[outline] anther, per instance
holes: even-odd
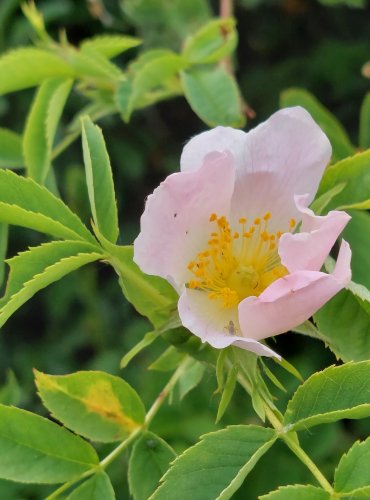
[[[239,223],[241,224],[245,224],[246,222],[246,218],[243,217],[239,219]]]
[[[258,216],[256,219],[255,217],[254,223],[255,225],[259,225],[261,222],[261,220]]]
[[[295,227],[296,223],[295,219],[293,218],[292,218],[289,223],[290,227],[293,228]]]
[[[267,212],[264,216],[264,220],[267,221],[271,218],[271,212]]]
[[[212,222],[216,220],[217,220],[217,214],[213,213],[212,213],[209,219],[210,222]]]

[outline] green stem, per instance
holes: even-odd
[[[184,371],[190,360],[188,356],[179,366],[166,385],[162,390],[147,413],[144,426],[137,429],[123,442],[106,457],[100,462],[100,467],[105,468],[121,454],[123,450],[127,448],[130,443],[144,430],[148,427],[156,414]]]
[[[281,434],[282,439],[291,450],[310,471],[324,490],[331,494],[333,493],[333,489],[331,485],[316,465],[300,446],[298,442],[294,439],[294,435],[292,435],[285,433],[287,434]]]
[[[192,359],[188,357],[183,360],[171,377],[154,402],[146,415],[144,425],[136,429],[122,442],[95,467],[92,468],[85,472],[77,478],[65,483],[61,486],[44,500],[54,500],[71,487],[78,482],[91,476],[105,468],[121,454],[150,424],[165,400],[170,393]]]
[[[322,488],[332,495],[333,493],[333,489],[331,485],[316,465],[300,446],[296,433],[288,432],[287,434],[284,430],[281,415],[273,411],[268,404],[264,401],[264,409],[267,418],[277,432],[279,436],[297,457],[310,471],[316,479]],[[238,379],[239,383],[243,386],[247,393],[250,395],[253,388],[249,381],[244,378],[243,374],[239,374]]]

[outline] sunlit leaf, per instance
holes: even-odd
[[[0,87],[0,95],[38,85],[48,78],[57,77],[72,77],[74,73],[73,69],[63,59],[49,51],[31,47],[26,47],[13,50],[3,55],[0,59],[0,72],[1,76]]]
[[[128,50],[141,44],[141,40],[137,38],[129,36],[119,35],[108,35],[99,35],[85,40],[81,43],[80,48],[85,49],[91,49],[96,52],[108,58],[112,58]]]
[[[345,183],[344,188],[333,197],[327,205],[326,210],[335,209],[341,206],[345,206],[357,203],[361,203],[369,198],[370,186],[370,150],[349,157],[330,166],[326,170],[321,181],[318,192],[318,197],[340,184]]]
[[[58,198],[45,188],[37,184],[32,180],[18,175],[7,169],[8,170],[0,170],[0,221],[34,229],[58,237],[69,239],[83,239],[95,244],[97,243],[91,234],[76,215],[72,213],[68,207]]]
[[[216,62],[233,52],[237,44],[237,34],[235,28],[235,20],[231,17],[212,20],[205,25],[198,31],[190,36],[186,39],[183,51],[183,56],[192,63],[208,64]]]
[[[94,125],[89,117],[85,117],[82,121],[82,141],[87,184],[90,204],[95,225],[101,234],[114,244],[118,237],[119,230],[118,225],[118,215],[111,167],[109,158],[101,129],[98,126]]]
[[[41,246],[32,248],[7,261],[11,267],[11,271],[5,294],[1,299],[0,318],[0,326],[2,326],[16,310],[33,297],[37,292],[84,265],[95,261],[101,258],[102,254],[94,252],[94,247],[84,242],[66,241],[49,243]]]
[[[28,175],[38,183],[43,184],[45,180],[51,165],[51,155],[54,138],[57,126],[72,85],[72,80],[67,80],[58,78],[44,81],[39,88],[37,92],[29,114],[27,119],[26,126],[23,138],[23,151]]]

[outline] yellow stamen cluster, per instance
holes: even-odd
[[[272,214],[268,212],[261,218],[257,216],[248,227],[246,217],[241,217],[238,222],[240,226],[239,231],[233,231],[227,218],[214,213],[210,215],[209,221],[216,224],[216,230],[210,233],[207,249],[197,254],[196,258],[188,264],[188,270],[195,276],[187,284],[188,288],[205,291],[210,299],[222,300],[223,308],[233,308],[244,298],[252,295],[257,296],[275,280],[287,274],[286,268],[281,264],[277,249],[278,240],[283,233],[279,231],[275,233],[269,232],[268,225]],[[296,225],[295,219],[290,219],[288,231],[292,230]]]

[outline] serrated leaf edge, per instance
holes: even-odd
[[[313,380],[319,377],[324,373],[330,370],[339,369],[345,366],[347,367],[351,365],[360,365],[370,364],[370,360],[366,360],[357,362],[350,361],[340,366],[332,365],[320,371],[315,373],[308,378],[302,385],[300,385],[289,401],[287,405],[286,411],[284,415],[284,423],[286,418],[289,414],[289,406],[294,400],[298,393],[300,393],[308,382]],[[351,408],[350,409],[338,410],[327,413],[322,413],[313,415],[309,417],[299,420],[294,423],[288,423],[284,425],[284,432],[288,432],[297,428],[300,423],[302,426],[302,422],[309,422],[325,415],[341,415],[346,413],[354,409],[358,409],[364,407],[370,407],[370,403],[364,403]],[[333,420],[329,420],[330,423]]]

